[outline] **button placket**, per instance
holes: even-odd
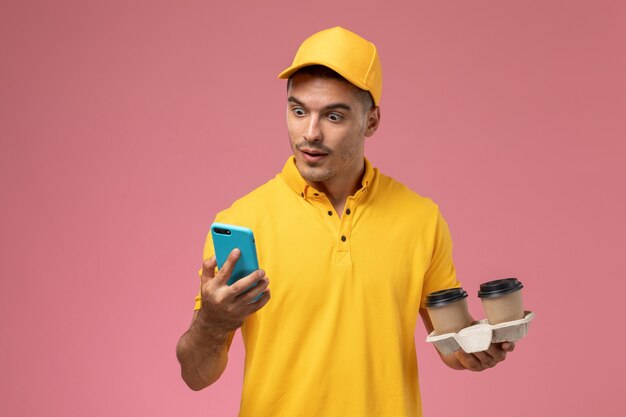
[[[352,215],[354,210],[355,200],[357,200],[353,195],[347,198],[346,204],[341,219],[339,234],[339,244],[340,250],[345,251],[350,251],[350,238],[352,229],[353,219],[354,216]]]

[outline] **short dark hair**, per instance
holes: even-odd
[[[305,74],[317,77],[336,79],[341,80],[355,87],[356,88],[358,97],[363,105],[364,111],[367,111],[374,107],[374,102],[371,94],[367,91],[356,86],[335,71],[323,65],[312,65],[301,68],[295,72],[288,78],[287,89],[291,87],[293,77],[298,74]]]

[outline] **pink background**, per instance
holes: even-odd
[[[283,1],[246,2],[168,1],[49,1],[3,0],[0,4],[1,271],[0,292],[0,416],[235,416],[238,409],[243,351],[237,337],[227,371],[219,382],[198,394],[188,390],[180,378],[173,348],[190,321],[204,237],[216,212],[276,173],[290,153],[284,119],[285,83],[275,77],[289,63],[300,41],[317,30],[340,24],[378,43],[385,74],[381,128],[367,146],[368,157],[382,170],[439,203],[451,226],[459,275],[471,295],[470,307],[476,318],[483,315],[475,293],[481,281],[514,275],[524,282],[527,307],[538,313],[529,333],[506,362],[485,374],[455,372],[442,365],[420,325],[416,333],[425,416],[623,416],[623,390],[626,384],[622,306],[625,294],[626,62],[626,4],[622,1],[357,1],[298,3]]]

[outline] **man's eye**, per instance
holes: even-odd
[[[303,109],[299,108],[295,108],[291,111],[297,116],[302,116],[306,113],[305,112]]]
[[[331,113],[327,115],[328,119],[334,122],[337,122],[342,120],[343,118],[343,116],[337,113]]]

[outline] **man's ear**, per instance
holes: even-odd
[[[380,123],[380,108],[381,107],[377,106],[368,111],[367,118],[367,125],[365,133],[365,136],[368,137],[372,136],[376,131]]]

